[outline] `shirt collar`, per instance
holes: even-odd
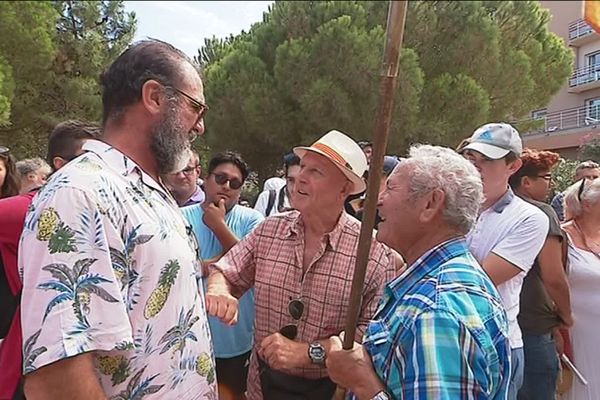
[[[197,184],[195,192],[192,195],[186,202],[184,206],[196,204],[204,202],[205,198],[205,194],[201,187]]]
[[[436,246],[425,253],[410,266],[408,267],[406,271],[386,285],[386,293],[393,296],[397,299],[401,299],[412,287],[420,282],[424,277],[434,275],[442,264],[451,259],[468,253],[468,249],[466,241],[464,237],[459,237],[451,239]]]
[[[340,242],[340,238],[346,225],[350,220],[350,218],[346,212],[342,211],[340,216],[333,230],[325,235],[326,243],[335,251],[338,247]],[[301,232],[303,237],[303,221],[301,217],[301,213],[297,212],[296,211],[296,215],[291,214],[293,219],[288,231],[285,237],[289,237],[294,235],[299,236]]]
[[[508,188],[507,192],[491,207],[496,213],[502,213],[507,206],[511,203],[515,196],[514,193],[511,188]]]
[[[172,197],[164,187],[147,174],[131,159],[115,148],[101,141],[91,139],[86,141],[82,147],[83,150],[91,152],[95,154],[106,163],[108,167],[124,177],[131,177],[131,175],[137,175],[145,185],[146,185],[161,192],[168,197]]]

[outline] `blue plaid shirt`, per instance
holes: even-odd
[[[465,240],[461,238],[448,241],[427,252],[401,275],[387,284],[380,306],[365,334],[364,345],[372,359],[376,372],[394,399],[505,399],[510,376],[508,329],[507,319],[499,295],[491,281],[468,250]]]

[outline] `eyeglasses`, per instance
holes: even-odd
[[[547,174],[545,175],[536,175],[536,177],[541,178],[547,181],[551,181],[552,180],[552,176],[551,174]]]
[[[288,309],[289,313],[294,320],[297,321],[302,317],[304,309],[304,303],[299,299],[292,299],[288,305]],[[288,339],[293,340],[297,337],[298,331],[297,325],[293,324],[288,325],[280,329],[279,333]]]
[[[213,173],[214,179],[216,183],[220,185],[224,185],[225,183],[229,182],[229,186],[231,189],[236,190],[240,188],[243,184],[243,182],[236,178],[231,178],[224,174],[217,174]]]
[[[209,108],[207,105],[197,100],[183,91],[175,87],[171,86],[169,87],[171,88],[181,95],[188,99],[198,114],[196,124],[200,119],[204,118],[205,115]]]
[[[10,153],[10,149],[8,147],[4,146],[0,146],[0,156],[4,157],[8,157]]]
[[[580,188],[579,186],[577,197],[579,201],[580,203],[581,201],[581,197],[584,191],[585,186],[585,182],[588,180],[586,178],[582,178],[581,181]]]
[[[183,173],[185,176],[189,176],[192,175],[193,172],[197,170],[198,166],[199,165],[196,165],[191,167],[187,167],[179,172]]]

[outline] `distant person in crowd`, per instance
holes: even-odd
[[[211,159],[208,166],[208,174],[204,184],[206,199],[202,205],[193,205],[182,209],[184,215],[191,224],[195,235],[201,244],[200,256],[204,266],[216,261],[227,251],[256,228],[264,218],[258,211],[237,204],[242,186],[249,174],[248,166],[239,154],[231,152],[219,153]],[[216,360],[216,371],[220,400],[244,399],[249,361],[253,340],[255,311],[254,310],[254,290],[249,290],[239,300],[239,317],[236,325],[229,326],[210,316],[209,321]]]
[[[24,159],[17,162],[16,166],[21,178],[21,188],[20,193],[23,194],[33,190],[37,189],[45,184],[52,170],[46,161],[38,157],[34,158]]]
[[[600,177],[600,165],[593,161],[584,161],[577,165],[573,179],[573,182],[577,182],[584,178],[589,179],[595,179]],[[566,217],[564,213],[564,193],[562,192],[555,195],[551,202],[551,205],[557,214],[560,221],[565,221]]]
[[[184,53],[165,42],[149,39],[131,44],[100,77],[103,103],[102,136],[97,140],[87,140],[83,147],[85,153],[55,173],[35,197],[25,222],[19,250],[19,267],[23,277],[21,307],[25,385],[25,396],[29,399],[157,399],[218,398],[211,339],[202,291],[195,277],[200,270],[197,255],[197,244],[177,204],[161,183],[160,176],[182,168],[188,160],[191,142],[204,132],[205,105],[202,80],[195,64]]]
[[[521,156],[522,166],[509,180],[511,188],[518,196],[539,208],[549,219],[549,230],[545,242],[532,267],[524,279],[520,297],[520,309],[518,320],[522,333],[525,363],[523,384],[519,392],[519,400],[547,400],[554,398],[559,371],[559,360],[555,340],[560,340],[558,327],[563,326],[571,326],[573,322],[570,303],[570,293],[565,270],[563,253],[564,235],[555,212],[545,201],[550,193],[552,170],[559,161],[561,157],[555,152],[525,149]]]
[[[571,303],[574,323],[570,330],[570,334],[573,348],[574,363],[588,382],[585,386],[577,377],[573,378],[572,387],[563,398],[567,400],[591,400],[600,399],[600,347],[598,343],[598,328],[600,324],[600,264],[600,179],[582,179],[565,190],[565,202],[568,206],[567,211],[574,217],[562,226],[569,238],[568,255],[568,278],[571,291]]]
[[[285,176],[284,185],[279,187],[279,181],[271,181],[278,183],[270,184],[274,187],[268,187],[267,183],[273,179],[280,179],[278,178],[271,178],[265,182],[265,188],[263,192],[259,194],[254,209],[258,211],[265,217],[292,210],[293,206],[291,198],[298,173],[300,169],[300,158],[292,152],[284,156],[284,171]]]
[[[367,161],[367,164],[370,165],[371,160],[373,152],[373,146],[371,142],[367,141],[359,141],[358,144],[364,153],[366,157]]]
[[[180,207],[196,204],[200,204],[204,202],[205,198],[205,193],[201,186],[201,176],[202,168],[200,164],[199,154],[192,150],[190,153],[190,158],[186,166],[178,172],[165,174],[164,179],[167,186]]]
[[[100,135],[100,128],[93,124],[86,122],[74,120],[69,120],[58,124],[49,135],[48,140],[48,148],[47,161],[55,172],[80,155],[84,153],[82,147],[86,140],[96,138]]]
[[[16,161],[14,157],[10,152],[9,148],[4,146],[0,146],[0,199],[17,195],[20,191],[20,177],[16,167]]]
[[[485,197],[478,220],[467,236],[470,250],[497,287],[507,312],[509,327],[509,336],[511,347],[511,378],[508,400],[515,400],[523,382],[524,366],[523,340],[517,319],[519,313],[520,295],[524,278],[529,271],[543,246],[548,235],[549,225],[548,217],[538,208],[515,195],[508,185],[509,178],[521,168],[522,141],[518,132],[511,125],[504,123],[490,123],[478,128],[469,139],[469,143],[461,149],[462,154],[475,165],[482,178]]]
[[[379,190],[380,195],[385,189],[386,179],[392,172],[399,162],[399,160],[396,156],[392,156],[386,155],[384,157],[382,174],[380,175]],[[360,198],[352,201],[351,204],[355,210],[355,214],[356,218],[362,221],[364,209],[365,202],[366,198]],[[381,221],[381,219],[377,211],[374,228],[377,229],[378,225]]]
[[[238,243],[211,267],[206,296],[209,313],[218,317],[226,323],[234,324],[238,317],[238,298],[251,288],[255,288],[256,313],[254,343],[248,379],[248,399],[290,399],[330,400],[336,388],[328,377],[325,362],[329,348],[329,337],[340,333],[345,327],[360,227],[360,223],[343,212],[344,201],[349,194],[362,192],[365,186],[362,176],[367,167],[365,155],[355,141],[339,131],[331,131],[310,146],[294,148],[294,152],[300,159],[300,170],[295,180],[292,194],[295,211],[269,217],[251,233]],[[356,340],[360,340],[369,320],[374,313],[385,283],[395,275],[395,265],[389,249],[373,240],[368,261]]]
[[[334,336],[326,362],[331,379],[354,394],[359,399],[448,399],[484,399],[505,400],[508,388],[510,369],[509,363],[510,351],[507,320],[499,294],[490,279],[468,250],[465,235],[475,223],[483,195],[481,179],[475,168],[450,149],[419,144],[411,149],[409,158],[403,160],[388,179],[385,190],[380,196],[378,206],[382,219],[376,238],[404,256],[409,266],[405,272],[386,284],[383,300],[368,326],[362,344],[355,343],[352,350],[342,350],[342,341]]]
[[[1,337],[5,338],[0,347],[0,368],[3,372],[0,376],[0,399],[23,399],[22,384],[21,325],[18,304],[22,286],[17,267],[17,250],[27,211],[37,190],[32,190],[24,194],[0,200],[0,252],[2,256],[0,263],[4,263],[4,268],[0,268],[0,280],[7,283],[0,286],[2,312],[0,317],[5,328]],[[85,140],[95,138],[99,131],[97,126],[77,121],[67,121],[57,125],[49,135],[47,159],[53,164],[56,171],[83,152],[81,148]]]

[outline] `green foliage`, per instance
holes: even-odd
[[[596,162],[600,162],[600,134],[592,134],[592,135],[585,137],[583,142],[579,149],[579,157],[581,161],[588,160],[592,160]]]
[[[388,2],[350,1],[318,1],[304,2],[276,1],[260,22],[253,25],[249,32],[222,40],[206,40],[197,58],[204,68],[206,77],[206,96],[213,110],[207,115],[207,141],[214,150],[231,148],[240,150],[261,177],[269,176],[278,165],[282,154],[295,145],[310,143],[330,129],[340,129],[358,140],[371,137],[374,127]],[[546,104],[567,78],[571,70],[572,53],[557,36],[547,30],[549,15],[536,1],[422,1],[409,3],[398,90],[396,96],[388,152],[402,154],[412,142],[425,142],[454,146],[481,124],[494,120],[511,120]]]
[[[575,169],[579,162],[579,161],[572,160],[561,158],[559,164],[553,169],[552,173],[553,179],[552,177],[553,187],[555,193],[563,192],[565,190],[573,183],[573,178],[575,174]]]
[[[14,1],[0,2],[0,56],[12,71],[12,86],[14,90],[8,124],[0,128],[0,142],[12,148],[19,157],[44,154],[48,134],[59,121],[72,118],[94,121],[98,121],[101,113],[98,78],[101,72],[125,47],[131,40],[135,31],[135,15],[125,13],[122,1],[56,1],[52,2]],[[0,79],[0,110],[5,83]],[[3,70],[0,61],[0,78]]]

